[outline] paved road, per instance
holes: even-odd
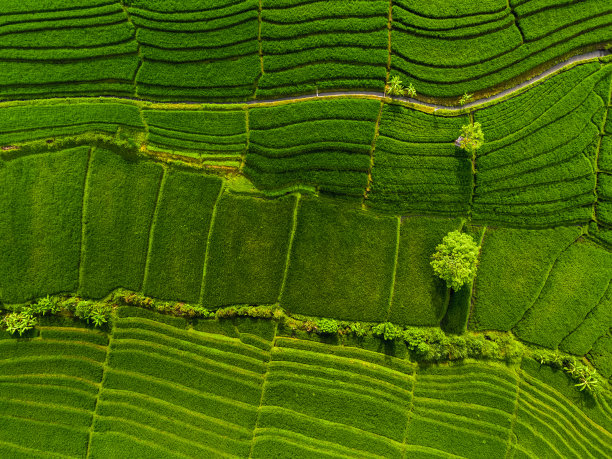
[[[520,90],[526,86],[543,79],[562,68],[584,61],[605,56],[611,51],[598,50],[575,56],[552,67],[540,74],[513,87],[509,88],[489,97],[473,101],[462,106],[461,105],[451,106],[424,102],[413,98],[405,97],[394,97],[394,99],[410,102],[422,106],[436,109],[457,110],[473,107],[502,98],[507,95]],[[269,103],[286,100],[299,100],[330,96],[354,95],[373,96],[382,98],[386,95],[382,92],[372,91],[340,91],[338,92],[321,92],[317,95],[313,94],[298,96],[294,96],[272,99],[251,100],[246,102],[248,104]]]

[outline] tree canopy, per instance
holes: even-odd
[[[443,239],[442,243],[437,246],[432,258],[431,265],[436,275],[446,282],[447,287],[456,291],[474,278],[478,263],[479,247],[470,235],[462,233],[459,231],[454,231],[447,234]]]

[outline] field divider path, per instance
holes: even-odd
[[[151,254],[152,252],[153,240],[155,228],[158,218],[161,197],[164,191],[167,178],[169,174],[167,167],[163,167],[163,171],[158,188],[156,197],[155,206],[148,233],[147,252],[145,259],[145,266],[143,275],[143,279],[140,286],[140,291],[143,291],[147,284],[149,274]]]
[[[185,105],[259,105],[276,104],[280,102],[291,102],[301,100],[352,96],[370,98],[378,98],[383,101],[391,100],[410,104],[411,108],[424,111],[433,110],[445,110],[446,114],[451,115],[465,113],[468,108],[477,108],[516,93],[521,93],[523,89],[542,80],[566,67],[571,67],[579,63],[598,60],[602,57],[609,55],[610,51],[599,50],[574,56],[567,60],[557,64],[536,76],[521,83],[491,96],[468,103],[462,106],[458,105],[445,105],[426,102],[407,97],[389,97],[384,92],[376,91],[333,91],[269,99],[223,102],[213,102],[191,101],[187,100],[163,103],[169,110],[174,105],[180,106]],[[65,100],[65,97],[59,98],[52,97],[40,99],[26,99],[8,100],[0,102],[0,108],[6,104],[13,105],[17,101],[26,104],[32,104],[59,99]],[[138,102],[155,104],[159,101],[136,97],[120,96],[96,96],[95,100],[106,99],[125,99]],[[85,100],[89,97],[79,97],[74,99]]]
[[[610,109],[610,105],[606,105],[606,108],[601,126],[599,135],[598,142],[595,152],[595,161],[594,174],[595,178],[594,191],[596,198],[595,202],[593,204],[593,220],[597,223],[597,214],[596,209],[597,203],[599,199],[598,188],[598,181],[599,173],[603,172],[599,169],[599,158],[601,146],[604,137],[606,133],[605,128],[609,114]],[[612,88],[612,82],[611,84],[611,90]]]
[[[106,352],[105,359],[102,365],[102,374],[101,379],[98,385],[98,391],[95,398],[95,403],[90,426],[86,452],[86,459],[90,459],[91,450],[91,446],[94,430],[95,421],[97,417],[97,413],[100,402],[99,403],[101,392],[102,392],[106,376],[106,371],[110,362],[110,353],[113,336],[114,326],[114,322],[117,317],[115,311],[111,315],[108,337],[108,342],[106,346]]]
[[[412,379],[412,386],[410,404],[408,410],[405,429],[404,436],[402,443],[403,448],[402,455],[402,459],[407,459],[406,450],[407,443],[408,437],[408,433],[410,424],[414,410],[415,400],[415,389],[417,381],[417,371],[418,367],[415,366],[413,370]]]
[[[136,39],[137,28],[133,21],[128,8],[124,2],[124,0],[120,0],[120,4],[126,16],[127,21],[134,29],[134,39],[137,43],[137,53],[139,61],[134,72],[133,81],[134,90],[134,94],[136,95],[138,94],[137,79],[138,74],[144,62],[144,60],[141,49],[141,43]]]
[[[366,188],[364,189],[364,193],[362,201],[362,207],[364,210],[366,206],[365,202],[368,198],[368,194],[372,185],[372,171],[374,164],[374,154],[377,140],[379,136],[380,125],[382,114],[384,107],[384,102],[385,101],[381,100],[381,104],[375,125],[375,130],[371,145],[370,152],[370,161],[368,171],[368,182]]]
[[[288,276],[291,255],[293,243],[295,238],[295,234],[297,227],[298,218],[298,214],[301,197],[301,193],[298,192],[296,196],[296,202],[293,210],[292,219],[292,225],[289,237],[287,252],[281,285],[279,290],[278,303],[280,303],[282,296],[284,292]]]
[[[527,307],[522,315],[510,328],[511,329],[517,326],[525,317],[527,313],[537,302],[548,281],[550,275],[558,261],[565,252],[581,238],[585,235],[581,233],[578,237],[565,247],[558,255],[551,264],[545,275],[537,295],[535,295],[535,298],[528,308]]]
[[[209,259],[212,233],[214,228],[218,206],[225,189],[225,180],[220,188],[219,193],[215,201],[212,212],[208,230],[206,247],[203,265],[203,269],[200,292],[199,299],[199,304],[202,305],[204,301],[205,287],[205,281],[208,261]]]
[[[392,57],[392,27],[393,17],[392,13],[393,9],[393,0],[389,0],[389,11],[387,28],[388,30],[388,56],[386,72],[386,79],[385,86],[389,84],[390,78],[391,65]]]
[[[261,415],[261,410],[264,398],[265,389],[267,384],[267,379],[269,374],[272,358],[272,351],[275,347],[276,343],[278,328],[278,321],[274,327],[274,332],[271,341],[270,353],[268,362],[267,362],[265,371],[263,375],[263,380],[261,388],[261,394],[259,402],[257,409],[257,415],[253,430],[252,438],[248,457],[249,459],[253,457],[253,450],[255,445],[256,431],[258,427]]]
[[[92,154],[95,148],[96,147],[91,147],[88,152],[88,158],[85,172],[85,176],[82,199],[81,218],[81,230],[80,251],[78,271],[78,279],[77,292],[83,284],[83,272],[82,267],[85,254],[85,216],[87,212],[87,205],[89,194],[89,184],[91,180],[91,168]]]
[[[518,417],[519,402],[520,394],[520,385],[521,379],[516,372],[516,392],[514,408],[512,415],[510,428],[509,431],[508,444],[508,448],[506,452],[505,459],[510,459],[513,457],[516,450],[516,444],[517,442],[513,443],[512,441],[514,436],[518,438],[514,432],[516,421]]]
[[[399,259],[399,252],[401,229],[401,216],[397,216],[397,229],[395,249],[393,270],[392,271],[391,282],[388,306],[385,320],[388,321],[390,320],[390,314],[392,306],[394,294],[396,279],[397,270]]]

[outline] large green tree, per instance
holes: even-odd
[[[478,263],[479,247],[470,235],[462,233],[459,231],[454,231],[447,234],[443,239],[442,243],[437,246],[432,258],[431,265],[436,275],[446,282],[447,287],[451,288],[456,291],[465,284],[472,281],[475,275]]]

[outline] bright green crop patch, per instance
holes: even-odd
[[[462,223],[458,220],[430,218],[409,217],[402,221],[399,230],[399,245],[395,278],[394,292],[389,311],[388,320],[395,323],[410,325],[438,326],[446,310],[448,299],[448,290],[442,281],[434,276],[433,270],[429,263],[436,246],[448,232],[459,229]]]
[[[389,217],[377,217],[365,212],[334,204],[326,200],[305,199],[300,202],[297,226],[290,261],[286,289],[282,295],[281,304],[291,312],[318,316],[329,316],[344,319],[373,321],[382,320],[387,313],[396,246],[397,220]]]
[[[95,149],[91,156],[86,183],[83,218],[83,244],[79,289],[79,293],[85,296],[96,298],[103,297],[116,288],[121,287],[139,290],[142,286],[151,226],[163,172],[162,167],[154,163],[129,159],[103,149]]]
[[[500,330],[510,330],[537,299],[545,283],[547,274],[560,254],[580,235],[580,229],[576,227],[561,227],[556,229],[536,230],[512,229],[506,228],[488,229],[484,236],[479,267],[474,288],[474,307],[469,327],[479,330],[495,329]]]
[[[246,144],[246,110],[144,110],[143,114],[148,126],[148,143],[161,148],[179,152],[184,151],[193,151],[203,154],[210,154],[228,156],[238,156],[245,152]]]
[[[277,303],[285,269],[288,248],[292,230],[294,214],[297,201],[294,197],[284,198],[270,201],[226,194],[221,199],[216,210],[216,215],[210,241],[210,249],[204,284],[203,304],[207,307],[217,307],[243,303],[256,304]]]
[[[253,108],[249,110],[249,148],[246,156],[245,173],[260,189],[281,188],[298,184],[317,186],[321,191],[358,198],[362,196],[367,185],[371,146],[374,137],[376,120],[381,106],[379,101],[352,99],[327,99]]]
[[[88,146],[54,153],[42,154],[23,157],[4,163],[0,167],[0,272],[0,301],[17,303],[48,294],[75,290],[78,284],[81,234],[81,216],[83,189],[88,158]]]
[[[513,329],[520,339],[555,349],[563,339],[580,325],[586,317],[600,302],[608,287],[612,271],[612,256],[609,251],[595,245],[583,242],[576,242],[558,257],[537,299]]]
[[[467,213],[471,190],[471,169],[470,160],[466,152],[456,147],[453,142],[458,136],[462,125],[468,122],[467,117],[442,117],[426,114],[405,108],[399,105],[389,104],[384,106],[374,153],[371,189],[368,193],[366,203],[373,208],[398,213],[434,213],[460,215]]]
[[[150,250],[143,289],[146,294],[158,298],[179,300],[194,303],[199,302],[202,275],[207,241],[213,208],[222,186],[222,181],[215,177],[205,176],[178,170],[171,170],[166,173],[161,189],[151,236]]]
[[[46,137],[51,138],[95,132],[101,132],[113,135],[120,129],[132,131],[144,131],[144,126],[137,106],[124,103],[110,102],[112,103],[31,104],[1,108],[0,114],[0,144],[5,145],[24,142]]]

